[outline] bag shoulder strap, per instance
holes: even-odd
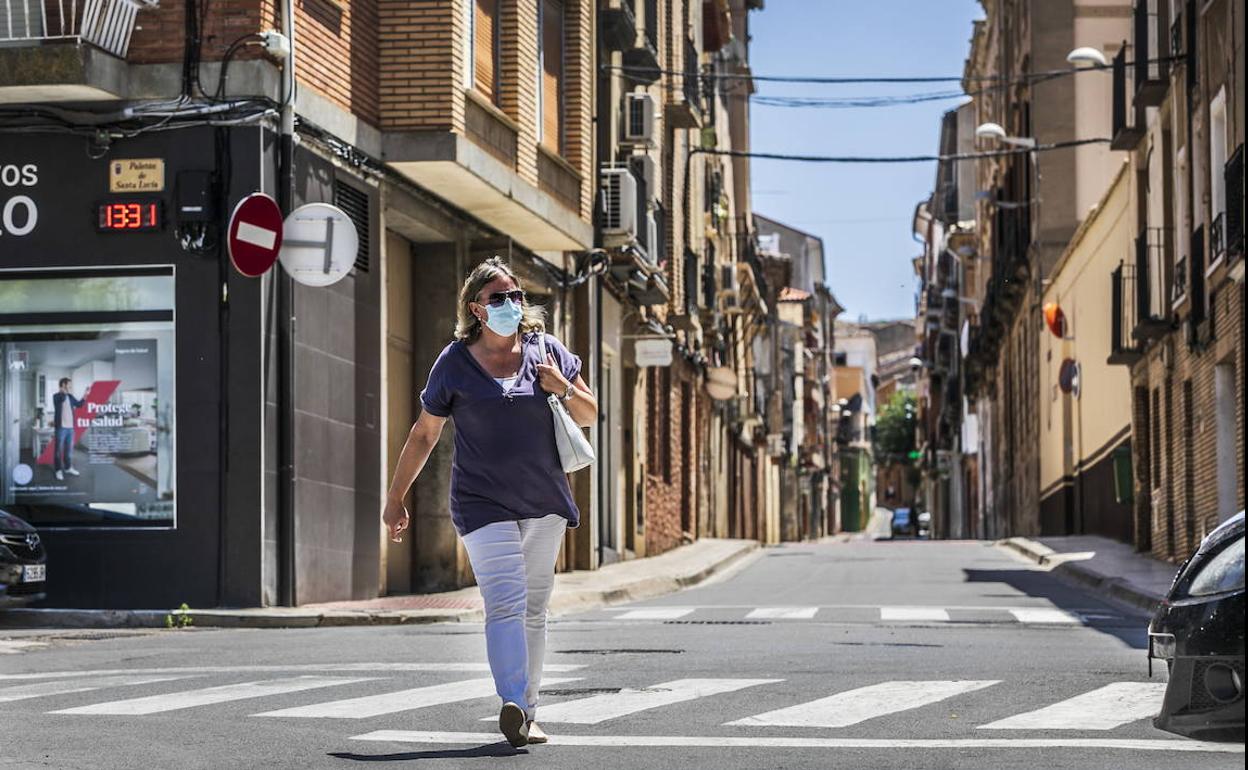
[[[539,348],[541,356],[541,363],[545,365],[548,355],[544,332],[539,331],[537,334],[538,336]]]

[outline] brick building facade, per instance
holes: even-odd
[[[1132,56],[1149,60],[1145,65],[1114,61],[1115,70],[1131,67],[1134,89],[1115,93],[1116,109],[1125,117],[1114,125],[1114,144],[1130,153],[1132,171],[1142,192],[1135,210],[1136,246],[1115,273],[1115,349],[1117,362],[1129,365],[1131,383],[1135,546],[1165,560],[1183,561],[1209,530],[1244,507],[1244,248],[1243,231],[1244,57],[1243,2],[1225,1],[1163,4],[1159,13],[1142,16],[1126,43]]]

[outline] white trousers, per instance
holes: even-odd
[[[487,656],[498,694],[503,702],[513,702],[525,709],[529,720],[535,718],[545,650],[547,608],[554,581],[554,567],[567,523],[565,517],[555,514],[539,518],[491,523],[462,537],[485,605],[485,631]]]

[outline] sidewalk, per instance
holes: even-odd
[[[1150,614],[1169,589],[1178,567],[1135,551],[1130,545],[1099,536],[1062,536],[1033,538],[1014,537],[998,542],[1002,545],[1047,568],[1052,572],[1103,597],[1117,601]]]
[[[484,619],[478,588],[474,586],[437,594],[391,596],[376,599],[287,607],[224,609],[192,609],[186,612],[162,610],[102,610],[25,608],[0,611],[0,628],[91,628],[164,627],[168,615],[188,614],[196,627],[263,628],[289,628],[475,621]],[[657,556],[615,563],[593,571],[576,571],[557,574],[549,610],[555,615],[662,595],[698,584],[744,559],[760,546],[755,540],[704,539]]]

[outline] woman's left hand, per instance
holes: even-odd
[[[557,395],[562,397],[571,385],[555,362],[552,354],[548,353],[546,363],[537,365],[539,385],[545,392]]]

